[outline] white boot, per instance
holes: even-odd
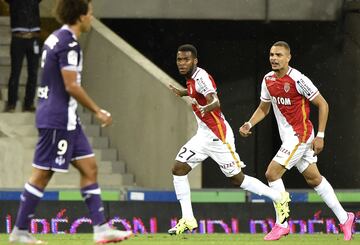
[[[94,226],[94,242],[98,244],[114,243],[119,242],[120,242],[129,238],[133,233],[130,231],[124,231],[118,230],[111,228],[107,223],[100,226]]]
[[[34,237],[26,230],[20,230],[15,226],[13,230],[10,235],[9,240],[10,243],[14,243],[31,244],[47,244],[46,242],[39,240],[38,240]]]

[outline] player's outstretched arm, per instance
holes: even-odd
[[[110,113],[102,109],[95,103],[81,86],[81,85],[76,82],[77,80],[77,72],[63,69],[61,71],[63,78],[66,91],[82,105],[94,113],[96,117],[100,122],[102,127],[110,126],[112,122],[112,118]]]
[[[180,96],[178,97],[188,96],[188,94],[187,89],[179,89],[170,84],[169,87],[175,95]]]
[[[318,106],[318,132],[312,143],[312,145],[315,155],[319,154],[323,149],[324,147],[324,139],[326,126],[328,117],[329,109],[327,101],[324,98],[321,94],[319,94],[311,101],[317,108]]]
[[[252,132],[250,130],[251,128],[261,121],[267,116],[269,112],[271,107],[271,103],[269,102],[267,102],[261,101],[258,107],[253,114],[251,118],[240,127],[239,131],[240,135],[244,137],[248,137]]]

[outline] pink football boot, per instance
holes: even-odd
[[[351,240],[352,236],[352,228],[354,223],[355,217],[354,213],[350,212],[348,212],[348,219],[344,224],[340,224],[340,229],[343,231],[344,235],[344,240]]]
[[[290,227],[284,228],[277,224],[275,224],[275,225],[272,229],[264,238],[264,240],[272,241],[273,240],[278,240],[282,237],[288,235],[290,232]]]

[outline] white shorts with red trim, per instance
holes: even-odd
[[[289,170],[295,166],[301,174],[310,164],[317,162],[317,156],[314,156],[314,152],[311,143],[315,137],[312,135],[305,144],[298,141],[297,137],[294,137],[283,142],[280,148],[277,153],[272,160],[282,165]]]
[[[219,166],[221,170],[226,177],[231,177],[236,175],[241,172],[241,168],[245,167],[245,164],[241,161],[239,156],[236,152],[233,133],[230,127],[227,128],[226,142],[222,142],[215,134],[210,134],[203,132],[200,128],[196,134],[183,146],[181,148],[175,159],[180,162],[186,162],[191,168],[195,168],[197,166],[203,161],[209,157],[213,159]]]

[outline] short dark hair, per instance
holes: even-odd
[[[186,51],[184,52],[188,51],[191,52],[194,58],[197,58],[197,50],[195,46],[191,44],[184,44],[180,46],[179,45],[178,51]]]
[[[55,10],[55,15],[57,20],[62,24],[67,24],[71,25],[76,24],[76,23],[79,19],[81,15],[86,15],[88,12],[90,0],[57,0]]]
[[[288,43],[284,41],[279,41],[275,42],[272,46],[279,46],[283,47],[289,51],[290,52],[291,51],[290,47]]]

